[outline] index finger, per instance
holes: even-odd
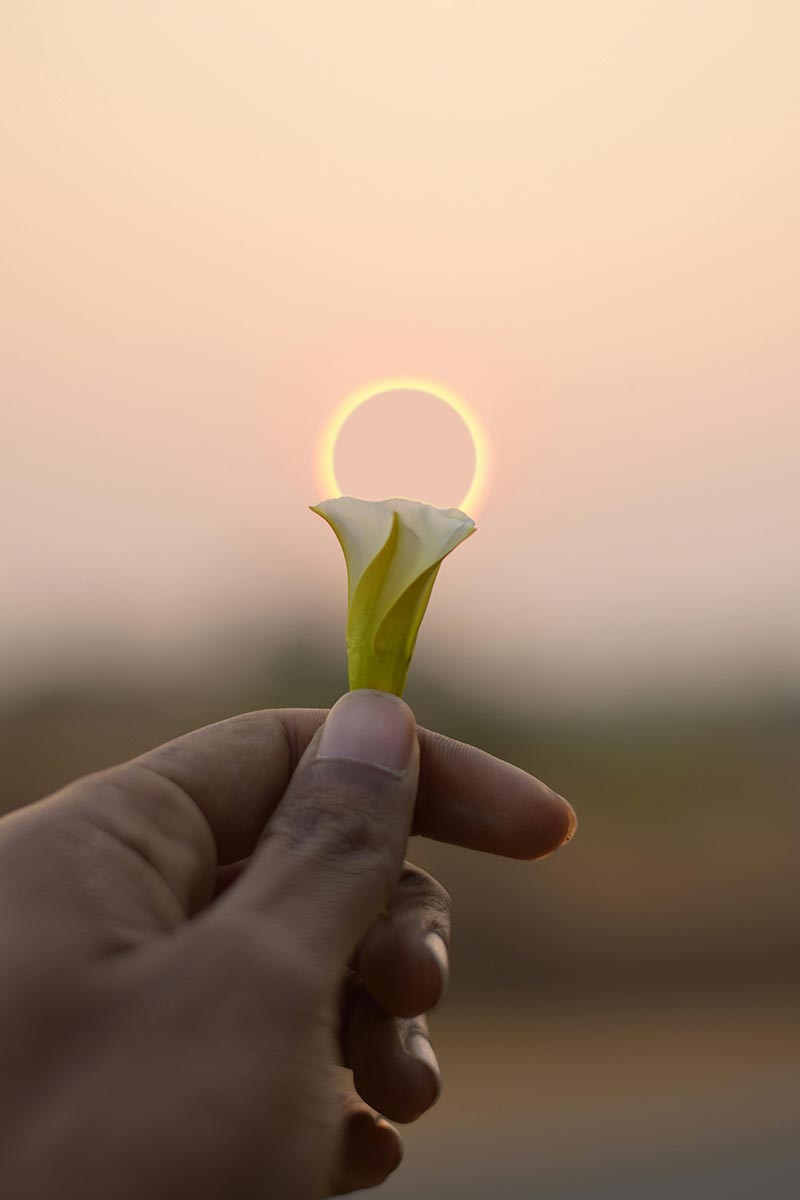
[[[235,862],[250,855],[283,794],[302,755],[328,714],[324,709],[286,709],[249,713],[189,734],[144,755],[136,761],[177,784],[194,800],[210,824],[221,863]],[[511,858],[534,859],[554,851],[573,835],[577,823],[572,807],[549,787],[524,771],[477,748],[420,728],[421,766],[413,832],[429,838]]]
[[[422,728],[419,732],[421,753],[420,776],[413,832],[436,840],[515,859],[535,859],[551,853],[571,838],[577,827],[577,817],[571,805],[548,786],[526,772],[471,745],[459,742]]]

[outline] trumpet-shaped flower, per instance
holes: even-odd
[[[326,519],[343,548],[348,573],[348,609],[347,632],[348,670],[351,689],[372,688],[402,694],[420,626],[442,560],[477,528],[471,518],[457,509],[440,509],[420,502],[403,499],[372,501],[342,496],[313,506],[311,510]]]

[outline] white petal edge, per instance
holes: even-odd
[[[390,535],[395,512],[399,519],[398,540],[381,593],[379,612],[375,614],[379,622],[415,580],[442,559],[475,530],[475,522],[458,508],[440,509],[422,502],[401,498],[373,501],[346,496],[323,501],[313,509],[328,520],[341,543],[348,569],[348,587],[350,604],[365,570],[385,545]]]

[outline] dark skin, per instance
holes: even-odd
[[[78,781],[52,797],[0,821],[0,1195],[6,1200],[176,1200],[264,1200],[264,1196],[308,1200],[379,1184],[396,1167],[403,1152],[399,1135],[387,1120],[414,1121],[437,1100],[441,1083],[423,1015],[439,1002],[446,983],[450,901],[440,884],[403,860],[410,832],[510,858],[537,858],[569,839],[576,825],[570,805],[533,777],[476,749],[419,729],[403,702],[377,693],[353,693],[338,703],[321,746],[324,711],[284,710],[249,714],[197,731],[115,768]],[[374,716],[377,762],[359,759]]]

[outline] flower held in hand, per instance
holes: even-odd
[[[440,509],[420,502],[403,499],[371,501],[342,496],[311,507],[331,525],[344,551],[348,575],[348,606],[347,639],[349,681],[351,689],[374,688],[402,695],[419,628],[442,560],[477,528],[471,518],[457,509]]]

